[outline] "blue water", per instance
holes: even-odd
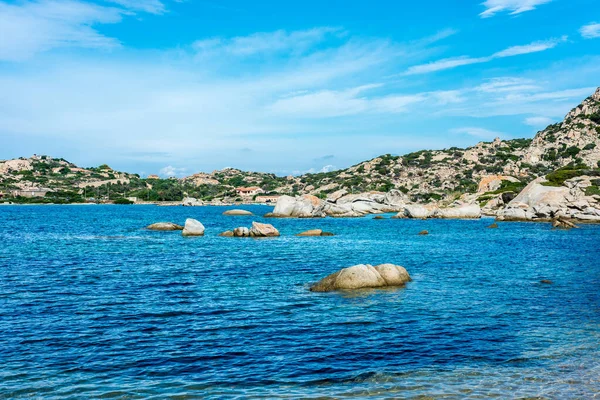
[[[553,231],[547,223],[500,223],[499,229],[486,229],[490,219],[476,221],[339,219],[301,220],[270,220],[281,232],[283,237],[264,239],[216,237],[222,231],[264,220],[260,217],[224,217],[222,207],[85,206],[0,206],[0,398],[268,398],[574,398],[591,398],[600,394],[600,225],[586,225],[571,231]],[[337,293],[311,293],[307,285],[343,267],[363,263],[395,263],[405,266],[414,280],[404,288]],[[183,238],[179,232],[149,232],[142,228],[156,221],[184,222],[187,216],[201,220],[208,229],[204,238]],[[337,233],[335,237],[297,238],[292,235],[314,227]],[[269,207],[244,207],[262,215]],[[554,284],[541,284],[541,279],[551,279]],[[427,228],[429,236],[416,235]]]

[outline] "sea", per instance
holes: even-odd
[[[600,397],[600,225],[585,224],[573,230],[555,230],[547,223],[500,222],[497,229],[487,228],[494,220],[424,220],[356,218],[294,219],[264,219],[271,206],[241,206],[256,216],[222,216],[227,207],[172,207],[124,205],[54,206],[0,206],[0,399],[361,399],[588,399]],[[413,280],[404,287],[323,293],[309,292],[310,284],[346,266],[389,263],[405,266]],[[217,234],[255,221],[272,223],[281,233],[281,238],[221,238]],[[205,237],[182,237],[181,232],[155,232],[144,229],[153,222],[168,221],[183,224],[187,218],[197,219],[207,227]],[[334,237],[295,237],[308,228],[334,232]]]

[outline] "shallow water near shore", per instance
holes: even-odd
[[[372,220],[372,216],[355,219],[264,219],[259,216],[273,209],[265,206],[243,206],[259,217],[222,217],[221,212],[234,207],[76,206],[19,207],[3,206],[0,213],[0,398],[276,398],[575,398],[600,397],[600,225],[585,225],[569,231],[553,231],[548,223],[499,223],[499,229],[487,229],[493,220]],[[393,263],[405,266],[414,280],[403,288],[332,293],[310,293],[307,285],[344,267],[362,263]],[[182,224],[188,216],[200,220],[206,227],[206,237],[183,238],[180,232],[149,232],[143,227],[162,220]],[[283,237],[263,239],[217,237],[221,231],[249,225],[254,221],[273,223],[281,232]],[[295,233],[314,228],[335,232],[335,237],[294,237]],[[420,230],[429,230],[429,236],[418,236]]]

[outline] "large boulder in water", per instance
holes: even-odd
[[[407,271],[403,267],[390,264],[385,264],[374,266],[361,264],[343,269],[322,279],[322,280],[311,286],[310,290],[316,292],[326,292],[338,290],[348,290],[366,288],[378,288],[390,286],[402,286],[411,279]]]
[[[246,227],[238,227],[233,230],[233,236],[236,237],[249,237],[250,235],[250,230]]]
[[[251,212],[246,210],[235,209],[231,209],[233,210],[228,210],[222,213],[222,215],[229,216],[251,216],[255,215]]]
[[[184,236],[203,236],[205,231],[205,228],[203,224],[198,221],[194,219],[188,218],[185,223],[185,225],[182,234]]]
[[[255,237],[274,237],[281,236],[279,232],[273,225],[255,222],[253,222],[250,230],[249,231],[250,236]]]
[[[150,230],[159,231],[170,231],[183,230],[184,228],[185,227],[169,222],[160,222],[149,225],[146,229]]]

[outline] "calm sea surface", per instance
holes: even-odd
[[[219,232],[264,220],[260,217],[222,217],[223,207],[85,206],[4,206],[0,208],[0,398],[125,398],[382,398],[600,398],[600,225],[586,225],[571,231],[551,231],[549,224],[500,223],[499,229],[486,229],[490,219],[476,221],[339,219],[303,220],[270,220],[283,234],[279,239],[217,238]],[[308,284],[344,267],[361,263],[396,263],[406,267],[414,280],[404,288],[343,293],[309,293]],[[208,228],[204,238],[183,238],[179,232],[149,232],[143,227],[159,220],[183,223],[188,216],[199,220]],[[297,238],[292,235],[314,227],[337,233],[335,237]],[[263,215],[269,207],[242,207]],[[422,229],[430,230],[430,236],[417,236]],[[553,284],[539,283],[548,278]]]

